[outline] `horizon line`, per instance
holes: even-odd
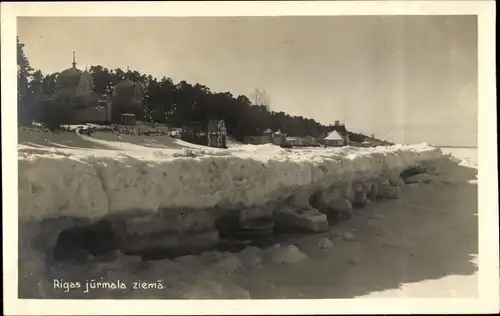
[[[477,145],[475,146],[467,146],[463,145],[465,146],[453,145],[433,145],[437,147],[455,148],[476,148],[477,150],[478,146]]]

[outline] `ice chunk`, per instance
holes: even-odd
[[[338,219],[346,219],[351,217],[353,208],[351,202],[348,200],[344,198],[335,198],[337,199],[330,200],[328,203],[327,207],[323,208],[321,211],[329,216],[334,216]]]
[[[329,239],[325,238],[321,238],[318,242],[317,244],[318,248],[322,249],[326,249],[333,248],[333,244]]]
[[[397,178],[390,179],[390,184],[391,186],[400,187],[404,187],[405,183],[405,181],[400,177],[395,177]]]
[[[282,227],[295,228],[299,228],[311,231],[320,232],[328,230],[329,227],[327,217],[326,215],[321,213],[315,209],[295,209],[290,206],[286,206],[281,208],[276,209],[274,213],[274,219],[276,224]]]
[[[400,198],[402,194],[402,190],[401,187],[386,186],[382,186],[379,190],[378,195],[378,197],[388,199],[398,199]]]
[[[221,252],[213,250],[209,250],[211,251],[206,251],[200,254],[200,259],[205,263],[214,263],[223,259],[224,258],[224,254],[221,253]]]
[[[293,245],[288,245],[288,246],[276,248],[273,248],[271,252],[271,258],[272,262],[280,264],[287,264],[296,263],[302,261],[308,257],[300,251],[297,246]]]
[[[345,232],[342,234],[342,238],[347,241],[350,241],[355,239],[355,238],[354,234],[353,234],[349,232]]]
[[[336,198],[338,199],[334,199],[329,202],[329,206],[333,208],[334,210],[338,212],[347,213],[351,214],[352,212],[352,205],[347,199],[343,198]]]
[[[213,264],[212,267],[216,272],[223,274],[231,274],[243,270],[243,265],[239,258],[235,255],[230,255]]]
[[[261,250],[255,247],[247,247],[237,255],[245,266],[259,266],[263,264],[263,260],[261,256]]]

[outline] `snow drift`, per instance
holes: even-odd
[[[449,209],[469,209],[473,203],[473,185],[441,185],[473,180],[478,168],[461,168],[458,161],[425,144],[374,148],[318,148],[286,149],[271,145],[256,146],[233,143],[227,151],[187,143],[167,136],[129,135],[94,129],[83,135],[78,132],[51,133],[28,130],[18,132],[19,182],[19,297],[26,298],[226,298],[265,298],[332,297],[336,289],[347,287],[341,280],[335,286],[329,281],[336,272],[342,275],[365,260],[370,266],[387,241],[394,243],[393,230],[374,231],[381,220],[369,215],[377,208],[388,219],[398,213],[410,217],[416,232],[426,234],[430,225],[421,226],[415,207],[428,207],[428,198],[439,204],[453,192],[467,192],[471,194],[456,193],[463,199]],[[433,214],[426,208],[429,217],[441,231],[443,209]],[[282,229],[300,229],[319,234],[293,235],[282,233]],[[405,235],[408,241],[400,241],[405,236],[397,235],[397,241],[402,244],[418,242],[412,233]],[[381,199],[398,199],[404,195],[404,200],[375,203],[361,211],[354,210]],[[139,281],[143,290],[132,289]],[[85,294],[87,283],[93,289]],[[354,220],[337,223],[352,216]],[[368,254],[363,260],[358,253]]]
[[[146,152],[125,151],[121,152],[99,151],[86,152],[55,150],[19,150],[19,218],[39,220],[64,216],[95,220],[112,215],[131,212],[144,212],[153,213],[166,209],[246,208],[295,197],[293,203],[299,205],[316,192],[336,188],[343,190],[343,194],[349,196],[357,184],[383,179],[396,180],[402,171],[442,156],[441,150],[425,145],[369,148],[353,148],[293,151],[274,148],[270,146],[252,150],[240,148],[225,155],[179,151],[170,155],[163,155],[161,150]]]
[[[79,135],[86,142],[100,144],[108,149],[91,149],[72,147],[53,148],[19,145],[19,229],[20,287],[27,286],[19,292],[33,291],[32,281],[47,275],[46,268],[61,258],[90,262],[102,255],[121,258],[123,254],[139,254],[153,258],[159,249],[175,256],[196,254],[213,249],[220,239],[219,222],[233,213],[233,226],[248,230],[273,231],[273,226],[298,228],[314,232],[328,231],[331,216],[348,218],[353,207],[360,207],[379,198],[399,198],[404,182],[400,173],[439,161],[444,156],[439,149],[423,144],[419,145],[366,148],[346,147],[342,148],[289,150],[270,145],[253,146],[239,145],[226,150],[203,148],[172,149],[110,142]],[[277,262],[300,260],[304,258],[292,247],[275,254]],[[228,259],[227,264],[237,270],[238,265]],[[249,261],[257,265],[260,258],[255,256]],[[89,243],[93,243],[93,249],[85,248]]]

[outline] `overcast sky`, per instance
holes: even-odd
[[[331,124],[337,119],[345,122],[348,129],[371,134],[397,142],[427,142],[439,145],[455,145],[476,146],[477,133],[477,21],[475,16],[327,16],[321,17],[151,18],[18,18],[18,34],[32,66],[48,74],[71,67],[72,50],[76,51],[77,67],[83,69],[87,66],[99,64],[109,68],[129,68],[158,77],[170,77],[176,82],[183,80],[208,86],[213,91],[247,95],[256,88],[266,89],[271,99],[270,109],[313,118],[324,124]]]

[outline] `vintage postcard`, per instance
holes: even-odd
[[[7,315],[110,314],[206,314],[467,313],[498,312],[499,293],[494,1],[358,1],[258,2],[158,2],[2,3],[2,140],[4,243],[4,298]]]

